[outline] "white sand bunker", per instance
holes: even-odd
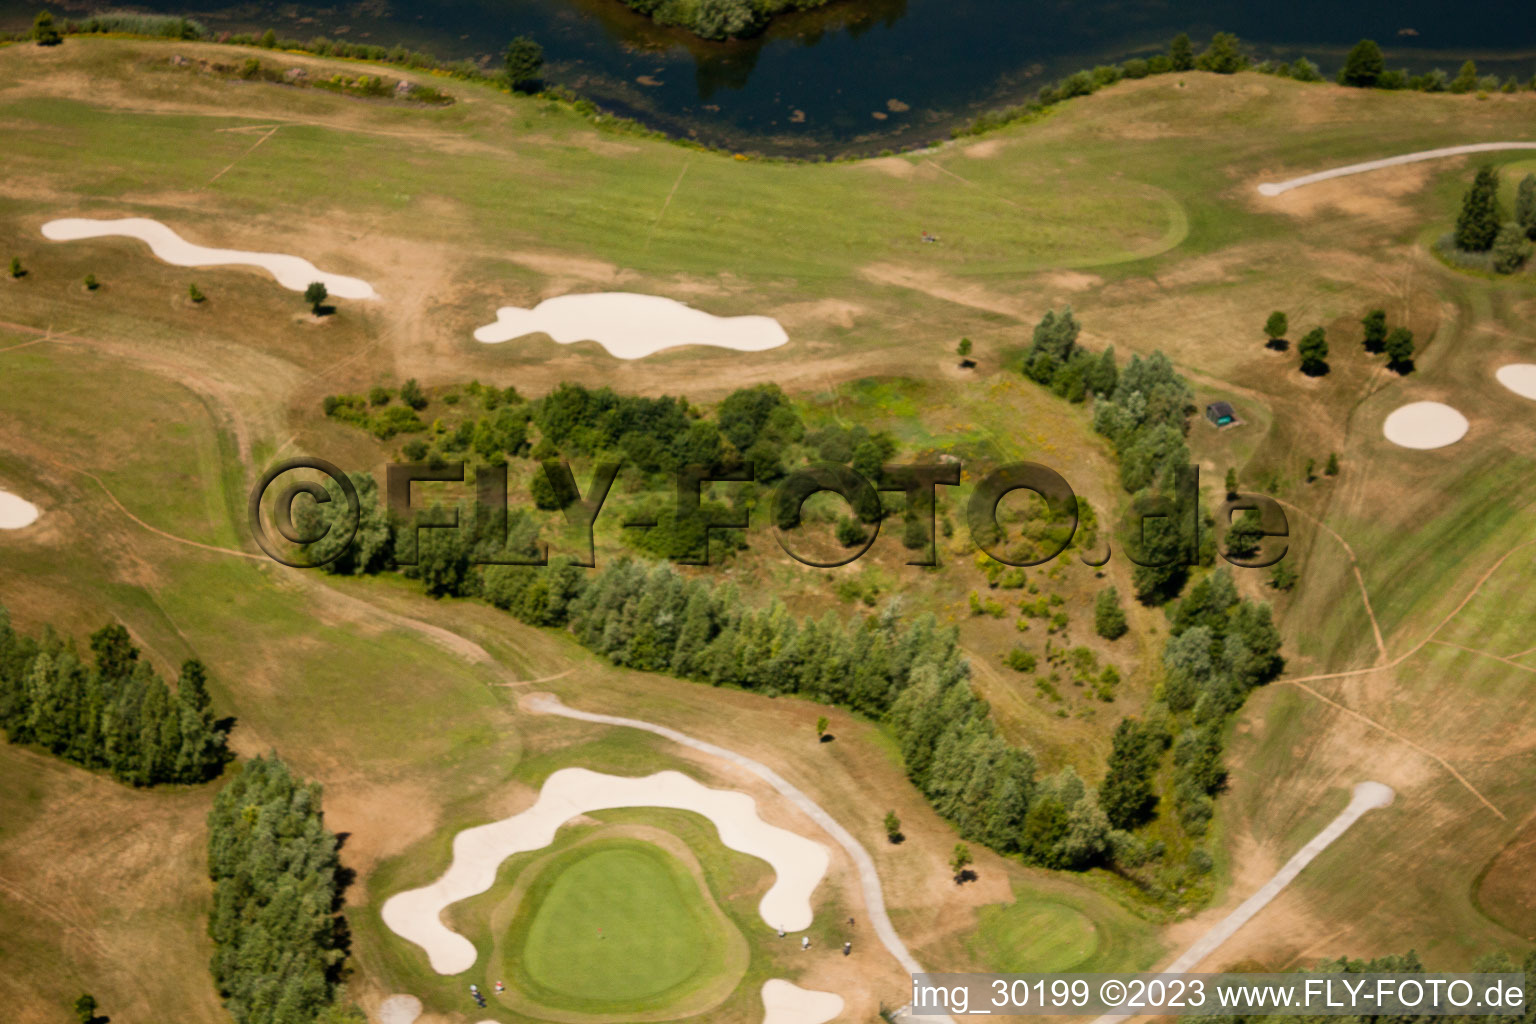
[[[1522,397],[1536,400],[1536,364],[1511,364],[1500,368],[1496,373],[1497,380],[1507,388]]]
[[[599,342],[610,354],[622,359],[639,359],[669,348],[686,345],[706,345],[748,352],[762,351],[784,345],[789,337],[776,319],[764,316],[719,317],[666,297],[631,293],[568,294],[543,301],[531,310],[518,307],[500,307],[495,322],[475,330],[474,339],[484,343],[499,343],[534,333],[545,333],[562,345],[587,340]]]
[[[211,248],[190,243],[164,224],[149,218],[125,218],[106,220],[78,218],[52,220],[42,226],[42,234],[52,241],[69,241],[109,236],[123,236],[135,238],[147,243],[158,258],[173,265],[190,267],[236,265],[254,266],[266,270],[286,289],[303,292],[311,282],[322,282],[331,296],[349,299],[370,299],[378,297],[371,285],[360,279],[321,271],[308,261],[292,255]]]
[[[1424,401],[1402,406],[1388,415],[1383,424],[1383,430],[1387,439],[1400,446],[1413,449],[1425,450],[1441,448],[1459,442],[1469,430],[1469,422],[1459,411],[1443,403]]]
[[[396,934],[424,948],[435,971],[446,976],[468,970],[476,961],[475,945],[441,923],[441,912],[449,905],[488,890],[495,882],[498,866],[509,856],[546,847],[553,841],[560,825],[589,811],[633,807],[663,807],[697,812],[714,822],[724,846],[768,861],[777,878],[760,902],[758,911],[770,927],[799,932],[812,922],[811,895],[829,867],[829,851],[819,843],[765,822],[757,815],[755,799],[745,793],[711,789],[676,771],[665,771],[644,777],[614,776],[571,767],[548,776],[534,805],[513,817],[460,832],[453,841],[453,861],[445,874],[432,885],[394,895],[382,906],[382,919]]]
[[[845,1004],[842,997],[834,993],[803,989],[786,980],[772,979],[762,985],[761,994],[765,1009],[764,1024],[823,1024],[841,1013]]]
[[[30,525],[38,519],[41,513],[38,507],[14,494],[0,490],[0,529],[20,529]]]
[[[378,1024],[413,1024],[423,1013],[423,1005],[417,997],[406,994],[396,994],[388,997],[381,1002],[378,1012]]]

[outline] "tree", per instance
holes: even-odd
[[[1225,493],[1229,499],[1235,497],[1239,492],[1239,479],[1234,467],[1229,467],[1226,473],[1225,480]]]
[[[274,30],[269,27],[261,36],[258,41],[258,45],[267,49],[274,49],[277,45],[277,38]]]
[[[888,840],[894,844],[900,842],[902,836],[900,819],[892,809],[885,814],[883,824]]]
[[[13,256],[10,261],[9,266],[9,273],[12,278],[17,279],[25,276],[26,272],[18,256]]]
[[[962,338],[957,345],[957,353],[962,359],[962,364],[967,366],[972,365],[969,358],[973,349],[973,344],[969,338]]]
[[[73,1008],[76,1016],[81,1024],[91,1024],[95,1021],[98,1003],[93,995],[87,993],[81,995],[74,1001]]]
[[[520,35],[514,38],[505,50],[504,59],[506,75],[509,85],[514,89],[522,89],[537,79],[544,62],[542,46],[529,37]]]
[[[1269,340],[1270,347],[1278,347],[1278,342],[1285,337],[1288,331],[1288,319],[1287,314],[1281,311],[1273,311],[1268,317],[1264,326],[1264,331]]]
[[[822,737],[826,735],[830,722],[828,717],[824,716],[819,716],[816,721],[816,730],[818,737]]]
[[[963,876],[965,871],[973,862],[971,851],[966,843],[960,842],[955,845],[949,863],[957,882],[964,880]]]
[[[427,397],[415,379],[411,378],[405,381],[400,390],[401,401],[412,409],[419,410],[425,407],[428,403]]]
[[[1305,465],[1304,474],[1304,478],[1307,483],[1311,483],[1316,479],[1315,472],[1316,461],[1315,458],[1308,458]]]
[[[1095,631],[1099,636],[1112,641],[1124,635],[1129,629],[1116,587],[1112,586],[1098,594],[1095,607]]]
[[[52,46],[59,45],[62,41],[62,36],[55,25],[52,14],[47,11],[40,11],[34,20],[33,31],[33,37],[38,46]]]
[[[1283,559],[1272,567],[1270,575],[1270,586],[1277,590],[1288,591],[1292,589],[1299,578],[1297,574]]]
[[[1486,252],[1492,247],[1499,232],[1501,221],[1497,195],[1499,185],[1497,173],[1492,167],[1485,165],[1478,170],[1473,183],[1465,194],[1455,230],[1454,239],[1457,248],[1470,252]]]
[[[1452,80],[1449,86],[1450,91],[1454,93],[1463,93],[1470,92],[1476,89],[1478,85],[1478,76],[1475,62],[1469,59],[1462,65],[1456,78]]]
[[[1493,270],[1501,274],[1511,274],[1519,270],[1531,256],[1533,246],[1523,230],[1516,223],[1505,224],[1499,231],[1491,249]]]
[[[1298,348],[1301,359],[1301,371],[1309,375],[1314,376],[1326,374],[1329,368],[1326,359],[1329,351],[1324,328],[1316,327],[1305,335],[1299,343]]]
[[[1247,559],[1257,553],[1265,536],[1258,511],[1251,509],[1245,509],[1230,526],[1227,535],[1227,554],[1231,557]]]
[[[1212,38],[1207,48],[1199,57],[1196,65],[1199,69],[1222,74],[1233,74],[1248,66],[1249,61],[1246,55],[1242,53],[1238,37],[1232,33],[1218,32]]]
[[[88,273],[84,279],[84,284],[87,290],[93,291],[99,289],[99,283],[95,275]]]
[[[1173,71],[1178,72],[1190,70],[1194,67],[1194,56],[1190,37],[1185,33],[1180,33],[1171,42],[1168,56]]]
[[[306,288],[304,294],[304,301],[310,305],[313,313],[319,317],[322,313],[322,307],[328,297],[328,290],[323,282],[317,281],[310,283]]]
[[[1337,452],[1331,452],[1327,460],[1324,471],[1327,476],[1337,476],[1340,470],[1340,460]]]
[[[1412,370],[1412,359],[1415,349],[1412,331],[1405,327],[1399,326],[1389,334],[1384,344],[1384,349],[1388,357],[1388,366],[1402,374]]]
[[[1378,43],[1369,39],[1361,39],[1351,50],[1339,75],[1339,84],[1363,88],[1376,87],[1385,69],[1384,57]]]
[[[839,522],[836,529],[836,540],[845,547],[854,547],[864,542],[867,537],[867,533],[856,517],[845,516]]]
[[[1113,736],[1106,777],[1099,791],[1099,803],[1112,827],[1128,831],[1140,826],[1150,819],[1156,801],[1152,786],[1152,777],[1156,767],[1158,749],[1154,738],[1133,718],[1121,719]]]
[[[1376,353],[1383,351],[1383,346],[1388,332],[1385,311],[1379,308],[1368,312],[1361,322],[1363,329],[1363,339],[1362,344],[1367,352]]]
[[[1536,241],[1536,174],[1527,174],[1518,185],[1515,213],[1516,222],[1523,230],[1527,238]]]
[[[195,283],[190,283],[188,287],[188,298],[194,303],[201,303],[205,301],[205,296]]]

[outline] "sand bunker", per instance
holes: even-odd
[[[761,994],[765,1010],[763,1024],[823,1024],[842,1013],[844,1000],[834,993],[803,989],[786,980],[772,979],[762,985]]]
[[[1496,373],[1497,380],[1507,388],[1522,397],[1536,400],[1536,364],[1511,364],[1500,368]]]
[[[324,284],[330,296],[349,299],[370,299],[378,297],[370,284],[357,278],[323,272],[308,261],[291,255],[210,248],[188,242],[170,228],[153,219],[141,218],[124,218],[108,220],[77,218],[52,220],[42,226],[42,234],[52,241],[69,241],[109,236],[123,236],[135,238],[147,243],[158,258],[173,265],[190,267],[236,265],[254,266],[266,270],[286,289],[303,292],[311,282],[319,281]]]
[[[423,1005],[417,997],[406,994],[396,994],[388,997],[381,1002],[378,1012],[378,1024],[413,1024],[423,1013]]]
[[[1426,401],[1404,405],[1388,415],[1383,424],[1383,431],[1388,440],[1402,447],[1423,450],[1436,449],[1456,443],[1464,437],[1470,427],[1467,419],[1455,409],[1442,403]]]
[[[724,846],[768,861],[777,879],[760,901],[759,912],[768,926],[789,931],[800,931],[812,923],[811,894],[829,868],[829,851],[819,843],[764,822],[757,814],[755,800],[745,793],[711,789],[678,772],[666,771],[639,778],[603,774],[580,768],[559,769],[546,780],[534,805],[515,816],[460,832],[454,839],[452,865],[436,883],[391,897],[382,908],[383,921],[397,934],[425,949],[434,970],[446,976],[468,970],[476,961],[475,945],[441,923],[441,912],[449,905],[488,890],[495,881],[498,867],[508,856],[549,846],[561,824],[590,811],[630,807],[661,807],[694,811],[712,820]]]
[[[631,293],[610,292],[559,296],[539,303],[535,308],[501,307],[495,322],[475,330],[474,339],[484,343],[498,343],[535,333],[544,333],[563,345],[588,340],[600,343],[611,354],[622,359],[639,359],[669,348],[686,345],[708,345],[753,353],[785,345],[789,337],[776,319],[764,316],[718,317],[665,297]]]
[[[40,510],[33,504],[11,493],[0,490],[0,529],[20,529],[30,525],[40,517]]]

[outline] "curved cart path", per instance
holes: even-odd
[[[1394,799],[1394,791],[1384,784],[1368,781],[1355,785],[1350,803],[1340,814],[1309,841],[1273,876],[1252,895],[1213,927],[1171,963],[1156,973],[1163,974],[1178,974],[1190,971],[1229,939],[1292,882],[1309,863],[1350,828],[1360,817],[1371,810],[1388,806]],[[1100,1016],[1093,1024],[1117,1024],[1133,1015],[1123,1013]]]
[[[1259,193],[1265,196],[1276,196],[1293,189],[1325,180],[1411,163],[1465,154],[1520,149],[1536,149],[1536,142],[1513,141],[1469,144],[1422,151],[1371,161],[1363,162],[1307,175],[1276,183],[1264,183],[1257,186]]]
[[[807,795],[766,765],[744,755],[695,738],[671,728],[635,719],[582,711],[568,707],[551,694],[539,694],[526,697],[521,703],[527,709],[593,723],[644,730],[738,766],[762,779],[812,819],[845,850],[856,866],[868,915],[881,942],[908,973],[922,973],[923,969],[907,949],[890,920],[884,903],[882,887],[872,858],[856,839],[838,822]],[[928,1019],[954,1024],[949,1017],[935,1015]]]

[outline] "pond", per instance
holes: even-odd
[[[1169,3],[1163,0],[836,0],[820,10],[781,17],[758,39],[710,44],[679,30],[659,28],[614,0],[444,0],[431,4],[370,0],[333,6],[217,0],[146,0],[135,8],[194,16],[216,31],[274,30],[296,39],[322,35],[426,50],[444,58],[474,57],[492,65],[510,37],[526,33],[545,46],[547,80],[568,86],[606,107],[668,132],[728,147],[794,155],[865,153],[937,140],[982,111],[1028,99],[1041,84],[1081,68],[1159,51],[1181,30],[1202,41],[1218,30],[1234,31],[1261,57],[1309,56],[1331,74],[1355,40],[1371,36],[1385,47],[1390,65],[1455,72],[1463,58],[1476,57],[1482,70],[1529,79],[1536,70],[1536,20],[1524,2],[1493,3],[1470,13],[1430,0],[1365,0],[1349,4],[1308,0],[1266,5],[1237,0]],[[30,22],[38,0],[0,0],[0,27],[18,28]],[[55,14],[80,17],[96,6],[70,3]]]

